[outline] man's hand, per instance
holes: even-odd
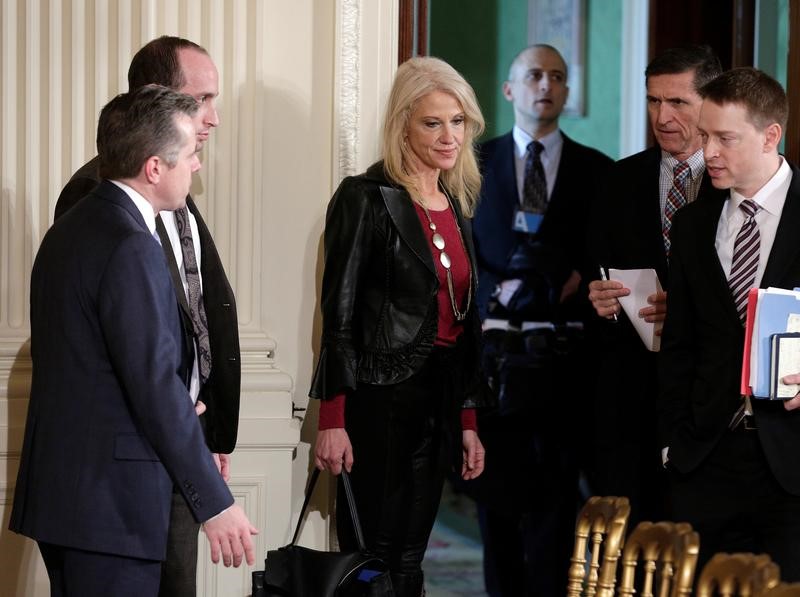
[[[612,280],[607,281],[595,280],[589,284],[589,299],[598,315],[607,319],[611,319],[620,312],[621,308],[618,298],[630,294],[630,290],[624,287],[620,282]]]
[[[247,565],[253,565],[255,561],[253,544],[251,540],[251,535],[257,535],[258,531],[250,522],[241,507],[236,503],[203,524],[202,528],[206,535],[210,545],[212,563],[217,564],[220,560],[220,554],[225,567],[240,567],[244,555]]]
[[[462,430],[462,452],[463,456],[462,471],[461,475],[464,480],[469,480],[477,478],[484,471],[485,455],[485,451],[477,433],[473,430]]]
[[[497,295],[497,300],[503,307],[507,307],[509,303],[522,284],[522,280],[520,279],[503,280],[498,286],[500,291]]]
[[[230,479],[230,474],[229,470],[230,464],[230,455],[222,453],[212,453],[212,456],[220,474],[225,482],[228,482]]]
[[[800,392],[792,398],[788,400],[783,403],[784,407],[787,411],[791,411],[800,407]],[[793,374],[785,376],[781,379],[781,382],[787,385],[791,385],[800,383],[800,374]]]
[[[205,412],[207,408],[205,404],[202,401],[198,400],[195,404],[195,411],[197,416],[201,415]]]
[[[315,448],[315,466],[321,470],[328,470],[335,475],[340,475],[342,468],[342,463],[349,474],[353,464],[353,453],[352,446],[345,428],[332,428],[332,429],[320,430],[317,436]]]
[[[663,322],[666,316],[666,310],[667,292],[661,291],[648,296],[647,301],[650,306],[640,309],[638,315],[646,321],[649,322]],[[661,335],[661,331],[660,329],[656,331],[656,335]]]

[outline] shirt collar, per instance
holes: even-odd
[[[554,154],[563,144],[563,137],[559,128],[558,128],[537,140],[545,147],[543,153],[545,156]],[[528,133],[516,125],[513,126],[512,135],[514,141],[517,156],[521,158],[525,155],[529,143],[534,140]]]
[[[139,193],[131,187],[117,180],[112,180],[110,181],[126,193],[140,212],[151,235],[155,233],[156,228],[155,215],[152,205]]]
[[[704,172],[705,166],[702,146],[684,161],[688,162],[690,169],[690,175],[693,181]],[[661,152],[661,156],[662,164],[666,165],[670,171],[673,171],[675,166],[681,161],[668,152],[662,149]]]
[[[782,211],[785,200],[785,193],[777,193],[776,190],[786,183],[788,178],[792,176],[792,171],[786,160],[780,155],[781,163],[777,171],[757,193],[750,199],[766,212],[773,215],[779,215]],[[735,213],[741,203],[747,198],[732,189],[730,191],[729,213]]]

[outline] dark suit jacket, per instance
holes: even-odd
[[[615,163],[608,176],[601,199],[594,206],[591,233],[592,251],[598,264],[607,268],[626,269],[655,268],[664,290],[669,288],[669,271],[663,244],[659,185],[661,149],[655,146]],[[601,364],[597,390],[598,400],[597,419],[601,443],[627,441],[640,446],[642,442],[651,443],[655,462],[655,437],[652,433],[655,417],[657,354],[647,350],[625,314],[621,312],[617,322],[597,319],[598,358]],[[697,200],[707,196],[719,198],[727,194],[714,189],[708,176],[704,174]],[[599,279],[596,272],[592,279]]]
[[[73,548],[155,560],[164,559],[173,485],[181,491],[196,519],[203,522],[234,502],[207,448],[186,387],[187,367],[178,308],[163,253],[130,198],[112,183],[105,181],[47,232],[35,260],[31,281],[31,347],[33,370],[30,402],[10,528],[33,539]]]
[[[663,333],[659,367],[661,382],[659,405],[659,435],[662,446],[669,446],[669,462],[680,472],[691,472],[704,460],[721,437],[740,403],[739,387],[744,335],[725,276],[715,249],[715,237],[724,197],[693,204],[680,211],[673,222],[670,289],[668,297],[668,314]],[[800,453],[800,411],[786,412],[780,403],[754,400],[753,406],[760,442],[772,472],[785,490],[800,496],[800,470],[795,457]],[[792,166],[792,179],[775,239],[761,284],[762,289],[771,286],[790,289],[800,285],[800,244],[797,240],[797,232],[800,227],[800,170]]]
[[[533,236],[512,231],[512,220],[519,205],[513,137],[510,132],[480,145],[480,162],[483,178],[480,200],[473,221],[473,236],[479,272],[478,305],[481,319],[490,318],[543,321],[584,321],[590,315],[586,289],[587,271],[586,230],[589,205],[613,160],[598,151],[574,142],[562,133],[563,145],[557,176],[546,212],[537,234]],[[588,395],[583,389],[564,380],[564,369],[580,370],[582,377],[593,378],[583,365],[582,353],[572,347],[568,362],[549,363],[530,370],[532,377],[509,373],[502,398],[519,405],[536,404],[533,416],[481,412],[479,428],[487,451],[485,472],[476,480],[463,485],[480,502],[508,513],[540,508],[549,511],[565,495],[564,504],[575,497],[575,486],[569,483],[570,476],[557,468],[564,463],[558,455],[565,451],[564,447],[577,448],[587,420],[576,393]],[[513,278],[523,279],[522,292],[545,293],[544,286],[552,284],[546,300],[520,310],[496,308],[489,314],[490,296],[498,282]],[[535,266],[544,276],[522,276],[511,268],[511,258],[521,245],[535,243]],[[577,295],[563,305],[559,303],[561,286],[573,269],[584,277]],[[487,334],[485,339],[487,367],[491,371],[498,360],[491,354],[506,351],[505,338],[495,350],[496,340]],[[492,372],[496,389],[504,373]],[[522,460],[527,464],[527,474],[519,474]],[[509,488],[501,493],[496,490],[499,486]],[[566,516],[574,521],[574,511]]]
[[[229,453],[234,450],[238,431],[241,371],[238,326],[235,298],[212,237],[191,196],[187,200],[187,206],[197,221],[201,251],[201,269],[203,288],[203,299],[207,317],[212,358],[212,369],[210,377],[203,386],[199,398],[207,405],[207,411],[202,417],[208,445],[212,452]],[[56,221],[93,189],[99,181],[97,156],[76,172],[61,192],[55,208]],[[185,322],[190,322],[187,302],[172,249],[167,241],[162,243]]]
[[[613,164],[612,160],[600,152],[575,142],[562,133],[564,142],[556,180],[546,213],[535,238],[540,247],[542,266],[551,271],[554,279],[559,279],[573,270],[579,271],[584,279],[584,287],[590,267],[587,257],[587,217],[589,206],[608,169]],[[498,316],[487,312],[490,296],[498,282],[517,277],[509,268],[509,259],[519,244],[528,240],[526,234],[513,232],[511,227],[514,214],[519,205],[519,195],[516,181],[513,137],[510,133],[487,141],[479,147],[481,170],[484,176],[480,200],[473,221],[473,232],[479,272],[479,282],[477,298],[481,319]],[[586,293],[584,288],[573,301],[563,306],[557,304],[558,296],[551,297],[550,308],[539,309],[533,316],[541,320],[584,320],[587,314]]]

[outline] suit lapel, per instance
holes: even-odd
[[[730,317],[738,323],[739,319],[731,291],[716,249],[716,238],[720,215],[728,196],[727,192],[706,196],[703,200],[702,218],[699,219],[699,228],[695,237],[695,254],[702,271],[709,272],[708,282],[710,289],[718,295],[722,304]]]
[[[648,199],[644,197],[641,206],[647,211],[641,221],[646,222],[649,229],[646,233],[646,238],[652,239],[653,244],[651,249],[659,264],[658,271],[668,274],[668,266],[662,234],[663,227],[662,220],[662,211],[660,195],[661,159],[661,150],[659,146],[654,146],[651,153],[648,157],[648,163],[641,173],[644,181],[640,188],[648,189],[647,195],[653,199]],[[662,281],[667,284],[667,279]]]
[[[425,237],[412,200],[406,191],[397,188],[381,185],[380,190],[388,212],[401,237],[416,255],[435,276],[436,270],[428,243]]]
[[[519,204],[519,190],[517,186],[516,161],[515,152],[516,150],[512,133],[508,133],[503,139],[498,152],[499,159],[501,160],[501,170],[498,179],[504,183],[502,188],[498,190],[502,197],[507,198],[507,203],[511,213],[515,210]],[[512,216],[510,212],[508,221],[511,222]]]
[[[212,268],[221,267],[216,249],[213,243],[210,232],[204,220],[190,194],[187,198],[187,207],[190,213],[194,215],[198,231],[201,256],[201,272],[204,278],[204,288],[206,284],[205,279],[207,277],[216,279],[216,276],[209,275]]]
[[[573,162],[573,154],[574,142],[562,132],[561,133],[563,142],[560,159],[552,194],[548,203],[548,210],[553,203],[561,201],[562,187],[564,187],[570,175],[571,166]],[[574,176],[576,173],[572,171],[571,175]]]
[[[483,168],[484,172],[491,172],[490,180],[485,180],[482,191],[487,199],[487,203],[491,204],[493,209],[497,209],[499,213],[491,219],[503,223],[510,229],[514,216],[514,212],[519,205],[519,191],[517,185],[515,158],[515,147],[512,133],[508,133],[498,141],[496,148]]]
[[[190,317],[189,309],[182,281],[175,257],[171,242],[162,219],[159,214],[156,218],[156,231],[161,241],[174,290],[180,306],[185,315]]]
[[[771,286],[779,286],[787,269],[798,257],[800,250],[800,244],[797,239],[797,231],[800,224],[800,171],[792,166],[792,178],[785,202],[776,234],[761,283],[762,289]]]

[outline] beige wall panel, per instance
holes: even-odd
[[[267,549],[285,544],[302,500],[317,419],[314,403],[304,420],[293,416],[292,403],[305,408],[320,330],[318,303],[325,207],[341,177],[363,170],[376,157],[380,114],[396,63],[398,0],[32,0],[3,0],[0,10],[0,388],[0,595],[36,596],[48,594],[46,577],[34,543],[7,531],[30,386],[28,287],[34,255],[52,219],[58,193],[73,171],[94,155],[95,126],[99,110],[114,94],[127,90],[126,71],[134,51],[161,33],[187,37],[206,47],[220,70],[221,95],[218,102],[221,124],[202,153],[203,166],[191,190],[211,229],[237,297],[243,368],[240,440],[233,456],[231,490],[261,531],[256,543],[260,560]],[[210,566],[206,545],[200,545],[199,595],[248,595],[250,568],[234,570]],[[305,528],[302,543],[320,548],[328,545],[328,497],[322,492]]]

